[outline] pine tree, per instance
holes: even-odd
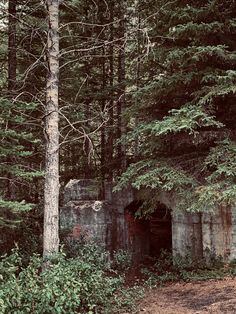
[[[152,52],[147,63],[149,71],[145,73],[145,66],[143,66],[142,79],[146,81],[144,85],[136,95],[140,101],[133,106],[132,113],[136,113],[141,125],[130,134],[130,140],[134,140],[137,135],[141,140],[139,161],[133,164],[123,176],[120,182],[121,186],[130,182],[137,188],[146,187],[150,193],[148,197],[155,203],[155,195],[157,190],[174,191],[182,201],[179,207],[191,210],[202,210],[207,207],[211,209],[220,204],[235,203],[236,199],[235,171],[236,161],[235,125],[236,111],[235,101],[236,65],[236,47],[235,42],[236,26],[235,21],[236,1],[214,1],[210,0],[206,2],[182,1],[169,2],[165,1],[159,1],[158,9],[149,23]]]
[[[37,104],[31,102],[17,101],[18,86],[17,85],[17,43],[18,28],[17,9],[20,1],[9,1],[7,5],[3,5],[1,30],[3,34],[2,39],[2,48],[1,52],[2,56],[0,106],[0,156],[1,160],[0,165],[0,226],[14,226],[16,222],[20,220],[21,215],[20,213],[31,209],[34,201],[34,189],[32,185],[32,181],[42,176],[42,172],[38,170],[38,166],[35,165],[33,156],[36,149],[40,142],[34,134],[30,121],[32,112],[37,109]]]

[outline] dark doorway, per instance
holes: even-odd
[[[158,257],[163,249],[168,252],[172,252],[172,229],[171,214],[169,209],[164,205],[160,203],[157,206],[156,211],[147,218],[138,218],[134,216],[142,204],[142,201],[135,201],[125,208],[125,219],[127,224],[129,241],[130,245],[130,249],[134,255],[138,254],[139,256],[149,255],[153,257]]]
[[[143,218],[136,217],[136,213],[139,208],[142,204],[141,202],[137,201],[133,201],[130,205],[126,207],[124,212],[125,216],[124,216],[127,228],[127,237],[128,249],[132,256],[134,262],[139,262],[143,260],[148,254],[149,256],[150,248],[149,225],[149,221]]]
[[[150,255],[154,257],[158,257],[163,249],[168,252],[172,252],[172,228],[171,215],[170,211],[166,206],[162,204],[158,204],[156,211],[152,214],[149,221],[150,243]]]

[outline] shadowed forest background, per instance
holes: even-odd
[[[235,129],[236,111],[236,0],[181,1],[151,0],[105,1],[71,0],[59,2],[59,52],[56,56],[59,66],[56,74],[51,71],[49,47],[51,21],[48,7],[57,1],[3,0],[0,4],[0,210],[0,254],[10,253],[17,243],[18,251],[1,262],[3,282],[11,285],[13,276],[17,282],[20,266],[28,265],[21,279],[24,287],[24,276],[37,276],[41,261],[39,256],[28,262],[35,252],[42,256],[43,246],[45,175],[47,171],[48,117],[56,111],[59,119],[59,143],[57,151],[59,155],[60,191],[72,179],[96,179],[102,183],[110,180],[118,190],[130,185],[140,191],[140,198],[143,202],[139,214],[146,217],[155,211],[159,191],[174,192],[181,200],[178,209],[199,212],[219,206],[234,206],[236,199],[236,133]],[[101,304],[105,296],[99,295],[95,301],[78,301],[75,296],[73,305],[58,305],[61,311],[56,312],[55,302],[51,298],[47,309],[39,306],[33,313],[110,313],[111,303],[105,310]],[[88,278],[85,271],[82,276],[77,266],[91,254],[93,263],[87,268],[93,271],[98,257],[93,249],[87,247],[69,264],[61,257],[57,271],[67,267],[71,271],[70,284],[73,273],[79,272],[77,277]],[[8,289],[0,297],[5,313],[30,313],[34,306],[39,285],[33,288],[35,295],[17,299],[11,309],[5,302]],[[57,78],[59,91],[58,100],[58,109],[50,111],[46,95],[49,78]],[[3,268],[15,262],[19,263],[9,276]],[[103,259],[97,268],[107,273],[107,260]],[[113,295],[117,281],[109,277],[113,285],[106,295]],[[83,290],[81,284],[74,294],[78,297]],[[48,278],[55,276],[45,271],[41,276]],[[96,280],[102,285],[100,272]],[[51,51],[55,48],[52,40]]]

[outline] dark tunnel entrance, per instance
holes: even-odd
[[[158,204],[156,211],[152,214],[149,221],[150,241],[150,255],[155,257],[159,256],[162,250],[164,250],[170,252],[172,251],[172,230],[171,213],[169,209],[164,205],[162,204]]]
[[[172,228],[171,213],[169,209],[163,204],[159,203],[157,206],[156,211],[147,218],[136,218],[135,214],[142,204],[142,201],[134,201],[125,208],[125,214],[127,225],[128,231],[128,235],[132,252],[137,255],[148,255],[152,257],[158,257],[163,249],[168,252],[172,252]]]

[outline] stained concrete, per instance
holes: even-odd
[[[112,184],[106,181],[103,185],[103,193],[101,193],[101,184],[94,180],[71,180],[66,186],[64,190],[64,197],[63,206],[61,207],[60,220],[61,229],[68,232],[68,236],[75,238],[82,236],[89,239],[93,239],[105,247],[112,252],[121,249],[129,251],[132,255],[134,260],[138,260],[150,253],[150,225],[135,218],[130,210],[131,206],[136,201],[135,192],[132,188],[117,192],[112,192]],[[171,221],[172,227],[172,249],[173,255],[179,254],[183,256],[187,254],[196,259],[212,255],[221,256],[226,261],[236,258],[236,209],[228,206],[220,208],[203,213],[190,213],[183,211],[176,211],[176,205],[178,201],[173,194],[160,193],[159,202],[171,210],[172,217]],[[159,231],[156,229],[157,234],[156,241],[162,241],[161,234],[165,237],[169,236],[167,232],[162,232],[163,224]]]
[[[105,191],[101,192],[101,185],[97,182],[93,180],[71,180],[66,186],[64,190],[64,196],[63,205],[60,211],[60,224],[62,232],[67,233],[67,237],[77,238],[82,237],[86,239],[92,239],[112,252],[122,249],[130,252],[136,262],[149,252],[149,242],[147,239],[147,234],[143,224],[127,211],[125,209],[128,205],[132,203],[134,199],[133,190],[129,189],[113,193],[111,184],[105,182]],[[105,198],[101,199],[103,194]]]

